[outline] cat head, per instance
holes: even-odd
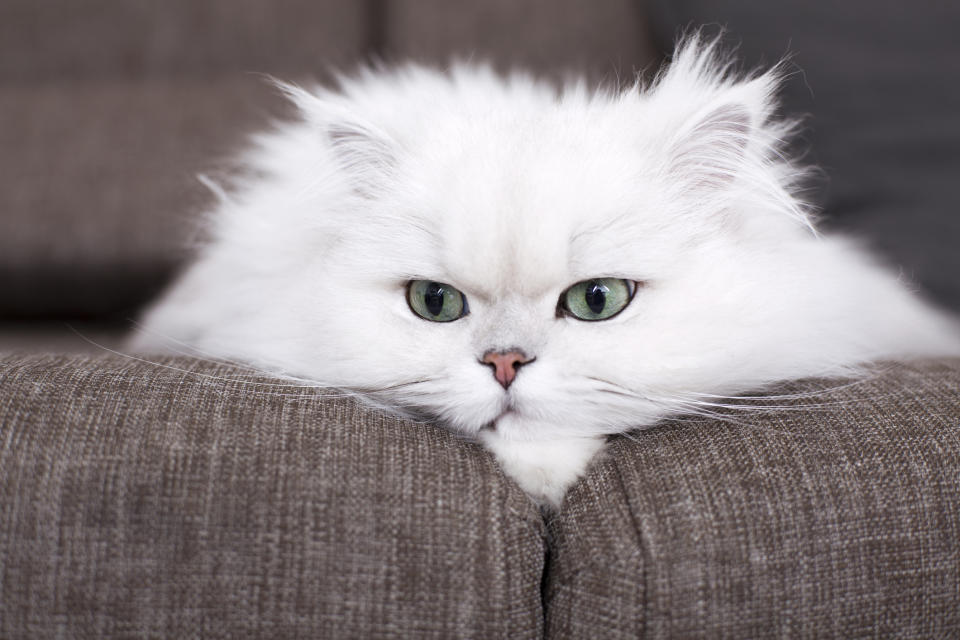
[[[458,66],[446,73],[413,67],[343,79],[340,91],[286,89],[305,117],[260,139],[249,159],[260,178],[221,207],[213,242],[181,288],[195,310],[187,339],[216,352],[245,357],[322,383],[359,390],[471,433],[492,425],[509,437],[530,438],[609,433],[654,420],[670,409],[678,392],[711,388],[722,372],[759,358],[757,328],[771,321],[771,311],[755,299],[745,275],[773,264],[778,244],[811,235],[807,213],[792,193],[798,173],[781,155],[789,124],[774,118],[775,72],[737,79],[714,45],[692,39],[679,49],[671,65],[648,87],[592,92],[577,84],[558,90],[519,75],[504,78],[483,67]],[[195,319],[207,313],[218,314],[215,321]]]

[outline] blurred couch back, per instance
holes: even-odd
[[[199,215],[211,199],[195,177],[198,172],[215,172],[225,157],[243,143],[243,135],[286,113],[286,107],[267,84],[262,73],[287,79],[328,78],[330,71],[373,59],[414,59],[442,63],[455,54],[491,59],[503,66],[521,64],[545,73],[578,70],[598,79],[615,79],[651,65],[656,56],[638,3],[622,0],[585,3],[574,0],[498,0],[487,2],[432,0],[210,0],[50,2],[6,0],[0,11],[0,317],[19,320],[47,317],[129,317],[166,282],[186,255]]]
[[[493,60],[501,68],[521,65],[544,74],[583,73],[598,83],[632,79],[636,71],[653,69],[678,32],[696,25],[726,25],[729,42],[749,66],[768,66],[788,52],[795,53],[784,88],[785,112],[811,115],[804,135],[828,178],[815,194],[829,224],[867,239],[892,264],[946,305],[960,311],[960,204],[954,183],[960,168],[960,84],[952,81],[960,68],[960,42],[954,32],[960,18],[960,4],[915,5],[855,0],[840,7],[826,2],[743,0],[371,0],[195,0],[90,2],[7,0],[0,4],[0,319],[131,317],[168,280],[188,254],[190,241],[211,198],[195,174],[215,174],[248,133],[290,113],[263,74],[294,80],[330,78],[330,72],[372,60],[415,60],[443,64],[453,56]]]

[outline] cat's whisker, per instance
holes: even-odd
[[[854,378],[842,378],[843,383],[803,392],[780,394],[774,393],[755,395],[738,394],[734,395],[726,395],[692,391],[684,392],[688,395],[707,398],[735,400],[789,400],[813,398],[863,385],[870,382],[889,369],[889,365],[877,365],[869,368]]]
[[[735,414],[727,413],[723,413],[702,408],[689,407],[679,411],[674,407],[675,413],[660,419],[657,424],[676,422],[700,424],[704,424],[704,421],[715,422],[750,428],[766,429],[765,425],[759,425],[752,422],[746,422]],[[689,420],[694,416],[697,420]]]
[[[586,380],[587,379],[598,382],[613,387],[615,387],[629,393],[635,393],[635,391],[625,386],[606,379],[594,376],[586,376]]]
[[[134,332],[158,338],[165,343],[164,350],[176,355],[181,355],[196,358],[206,362],[217,364],[224,364],[239,368],[246,369],[257,374],[270,376],[277,375],[267,371],[253,366],[247,363],[217,355],[189,344],[171,336],[143,326],[142,324],[132,319],[128,319]]]
[[[634,435],[630,431],[626,431],[616,434],[616,435],[636,443],[638,443],[641,441]]]
[[[671,396],[670,401],[689,406],[703,406],[747,412],[754,411],[797,411],[820,410],[846,406],[873,400],[880,401],[884,399],[884,395],[868,396],[859,394],[854,397],[833,399],[816,402],[808,402],[840,390],[854,387],[858,382],[832,387],[806,393],[763,396],[724,396],[709,394],[686,392],[682,395]],[[780,400],[790,404],[768,403],[757,402],[764,400]],[[729,402],[716,402],[698,398],[715,398],[719,400],[729,400]]]
[[[317,386],[327,388],[337,388],[333,386],[328,387],[321,385],[315,380],[292,375],[283,371],[284,365],[279,362],[266,362],[271,368],[257,367],[248,362],[227,358],[196,347],[166,334],[150,329],[131,319],[129,321],[137,333],[159,338],[166,343],[165,350],[173,354],[182,355],[215,364],[223,364],[233,367],[247,370],[259,376],[284,379],[296,383],[300,386]],[[174,348],[169,345],[176,345],[183,348]]]
[[[128,359],[199,378],[257,387],[279,388],[328,391],[338,389],[338,387],[313,383],[286,383],[249,380],[200,372],[160,362],[136,355],[113,349],[95,341],[69,325],[67,326],[82,339],[91,345],[109,353]],[[332,395],[325,394],[325,397],[337,397]],[[276,378],[276,374],[265,374]]]
[[[381,387],[369,387],[359,388],[358,391],[364,393],[377,393],[409,388],[433,382],[438,379],[432,377],[397,383]]]
[[[595,390],[599,393],[601,393],[636,399],[639,397],[637,394],[626,392],[616,389],[603,388],[599,388]]]
[[[699,406],[748,412],[767,412],[774,411],[807,410],[845,404],[842,402],[794,405],[770,404],[746,404],[712,402],[679,398],[674,400],[689,406]]]
[[[660,406],[662,415],[657,424],[679,420],[677,416],[690,415],[736,425],[754,427],[762,426],[739,419],[748,416],[758,416],[778,412],[798,412],[823,411],[862,402],[866,399],[862,395],[849,399],[839,399],[810,402],[826,395],[860,385],[870,379],[859,379],[802,393],[733,396],[700,392],[686,392],[679,394],[652,393],[647,395],[636,392],[623,385],[603,378],[588,376],[587,378],[601,384],[594,390],[607,397],[614,396]]]

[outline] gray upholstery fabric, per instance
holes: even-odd
[[[418,637],[541,637],[542,616],[539,588],[545,556],[542,519],[525,495],[505,479],[485,452],[439,429],[390,417],[343,399],[245,374],[243,370],[179,358],[158,366],[119,357],[9,356],[0,356],[0,638],[103,637],[235,638]]]
[[[755,409],[771,400],[738,401],[752,410],[721,410],[716,419],[687,419],[613,441],[608,454],[569,495],[560,514],[548,519],[549,553],[541,516],[481,449],[430,426],[402,421],[310,389],[247,374],[241,369],[174,357],[155,365],[112,356],[4,356],[0,366],[0,637],[115,636],[450,637],[538,637],[545,614],[545,637],[952,637],[960,626],[960,360],[893,365],[856,384],[808,380],[783,387],[772,411]]]
[[[561,515],[550,522],[552,540],[545,592],[547,637],[658,638],[960,638],[960,360],[891,367],[862,382],[834,387],[818,382],[797,383],[782,390],[798,397],[751,401],[751,405],[776,404],[783,409],[724,411],[722,421],[691,419],[615,440],[609,454],[567,498]]]

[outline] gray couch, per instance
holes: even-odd
[[[712,418],[684,418],[616,439],[556,514],[544,515],[501,473],[487,452],[432,425],[404,421],[315,390],[255,375],[242,368],[184,357],[136,359],[112,353],[129,319],[183,260],[192,217],[207,201],[192,173],[213,170],[246,131],[285,109],[251,71],[296,78],[370,55],[441,59],[452,51],[471,50],[552,73],[575,66],[598,78],[655,66],[673,19],[657,3],[551,1],[441,2],[226,1],[46,3],[12,0],[0,6],[0,444],[0,638],[98,637],[511,637],[703,637],[960,637],[960,360],[884,364],[862,381],[805,380],[776,388],[778,409],[758,409],[763,399],[745,400]],[[927,287],[951,305],[949,277]],[[839,203],[837,219],[851,219]]]

